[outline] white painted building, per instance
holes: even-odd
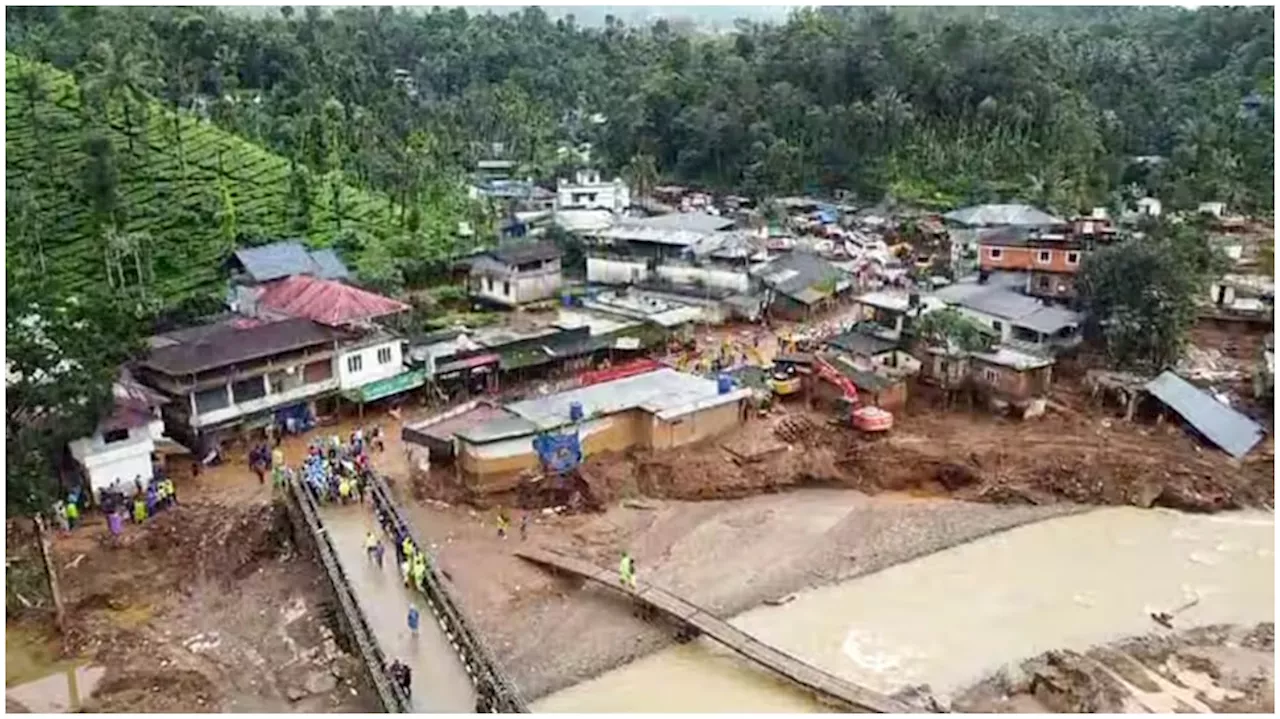
[[[404,371],[403,347],[405,343],[401,338],[385,334],[378,334],[361,342],[341,347],[337,361],[338,387],[342,391],[357,389],[367,384],[399,375]]]
[[[576,173],[574,181],[570,182],[562,178],[557,183],[556,210],[579,209],[603,209],[618,213],[625,211],[631,205],[629,188],[621,178],[615,178],[610,181],[602,181],[598,170],[583,170]]]
[[[146,483],[153,476],[152,457],[158,442],[166,440],[160,407],[167,402],[166,398],[140,385],[125,371],[113,387],[114,402],[111,414],[101,422],[92,436],[75,440],[68,445],[71,455],[83,470],[91,490],[94,494],[118,481],[129,484],[139,477]]]

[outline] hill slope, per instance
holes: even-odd
[[[115,264],[117,277],[123,269],[125,284],[143,284],[148,294],[165,305],[222,291],[220,265],[238,245],[255,244],[303,235],[311,246],[329,246],[343,228],[376,237],[394,231],[398,209],[386,196],[355,189],[333,178],[306,173],[309,192],[300,191],[289,160],[184,113],[175,124],[175,114],[154,100],[147,105],[147,131],[135,133],[132,152],[120,105],[112,106],[107,133],[114,149],[122,234],[134,233],[130,247]],[[6,54],[6,113],[8,262],[12,271],[45,274],[58,285],[72,290],[109,281],[108,240],[95,228],[86,181],[90,160],[85,144],[92,132],[84,128],[79,88],[71,74]],[[340,213],[334,213],[334,186],[338,189]],[[309,196],[305,211],[300,197]],[[307,217],[306,224],[291,219]]]

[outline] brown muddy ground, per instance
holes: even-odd
[[[1274,713],[1274,623],[1264,623],[1252,627],[1210,626],[1177,633],[1155,634],[1125,640],[1081,654],[1067,651],[1049,652],[1022,663],[1017,669],[992,676],[959,695],[952,704],[952,712],[975,713]]]
[[[982,410],[939,410],[921,396],[896,417],[896,426],[887,436],[868,440],[847,428],[830,425],[830,416],[793,401],[720,440],[663,453],[633,452],[592,457],[582,470],[597,497],[605,501],[638,496],[677,499],[731,498],[813,484],[848,487],[867,492],[901,491],[987,503],[1039,505],[1066,502],[1096,505],[1162,506],[1195,511],[1274,506],[1273,445],[1270,437],[1241,462],[1199,442],[1174,423],[1124,422],[1089,404],[1081,395],[1064,388],[1054,394],[1056,409],[1037,419],[1023,421],[1000,418]],[[799,423],[802,429],[790,433],[791,442],[779,440],[779,428]]]
[[[68,612],[66,637],[55,640],[48,612],[30,611],[14,625],[31,634],[47,636],[55,654],[104,667],[107,673],[83,706],[85,712],[376,712],[377,703],[358,670],[357,661],[338,645],[328,613],[329,589],[319,568],[295,552],[288,539],[287,521],[262,496],[241,506],[192,499],[181,507],[167,511],[140,527],[129,525],[119,546],[113,546],[101,517],[52,543]]]

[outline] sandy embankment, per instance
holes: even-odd
[[[999,506],[897,496],[870,497],[852,490],[806,489],[727,501],[688,502],[644,500],[641,506],[616,506],[600,516],[542,517],[531,525],[528,542],[564,549],[604,566],[615,566],[622,548],[634,553],[641,576],[724,617],[807,588],[843,581],[1014,526],[1086,509],[1077,505]],[[669,645],[674,633],[669,625],[647,623],[633,615],[631,605],[612,592],[558,578],[511,555],[520,541],[518,534],[505,542],[497,539],[492,517],[465,509],[418,505],[410,509],[416,527],[437,546],[441,564],[466,609],[528,701],[582,681]]]

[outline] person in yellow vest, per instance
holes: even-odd
[[[425,556],[422,552],[415,555],[412,568],[414,584],[419,591],[423,591],[427,567]]]
[[[147,509],[145,500],[140,494],[134,498],[133,516],[136,523],[141,524],[147,519]]]
[[[172,479],[166,479],[161,482],[162,484],[167,498],[171,505],[178,505],[178,500],[176,494],[176,486]]]
[[[619,565],[620,579],[620,584],[635,591],[636,587],[635,566],[634,560],[628,552],[624,551]]]
[[[78,522],[80,514],[78,505],[74,502],[68,502],[65,507],[65,515],[67,519],[68,530],[74,530]]]
[[[340,482],[339,487],[339,493],[341,498],[341,502],[345,504],[349,501],[351,492],[351,485],[349,480],[345,477],[343,477]]]

